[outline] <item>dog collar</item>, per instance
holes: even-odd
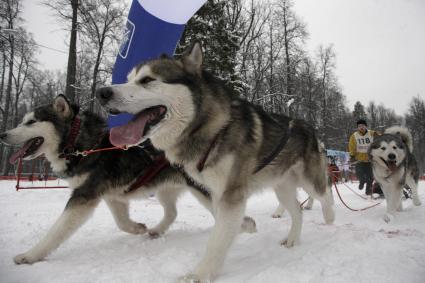
[[[74,152],[76,139],[80,131],[81,122],[81,118],[75,117],[71,125],[70,133],[69,134],[67,143],[59,156],[59,158],[64,158],[68,159],[70,155]]]

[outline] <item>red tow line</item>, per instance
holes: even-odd
[[[48,185],[42,186],[35,186],[21,187],[20,184],[22,171],[23,169],[22,158],[20,158],[18,162],[18,166],[16,190],[17,191],[24,189],[61,189],[68,188],[68,186],[46,186]],[[126,150],[129,148],[126,146],[117,146],[119,147],[114,146],[114,147],[95,149],[86,150],[81,152],[78,152],[79,155],[86,156],[97,152],[113,150]]]
[[[381,204],[382,202],[383,201],[373,204],[373,205],[358,209],[355,209],[349,206],[342,198],[338,188],[336,184],[336,182],[333,177],[332,179],[334,180],[332,181],[335,189],[340,200],[344,205],[349,210],[357,212],[358,211],[363,211],[372,208]],[[363,197],[359,195],[361,197],[364,199]],[[332,172],[331,173],[332,175]]]

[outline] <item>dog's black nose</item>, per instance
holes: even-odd
[[[96,95],[101,105],[105,105],[111,98],[113,95],[113,91],[111,87],[101,87],[103,88],[99,88],[96,92]]]
[[[0,139],[3,139],[7,137],[7,134],[5,133],[0,133]]]
[[[396,159],[396,155],[392,153],[390,153],[389,155],[388,153],[388,158],[389,160],[393,160]]]

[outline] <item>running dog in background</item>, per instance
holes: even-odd
[[[223,263],[228,250],[238,231],[243,219],[247,199],[254,191],[269,187],[274,188],[277,196],[292,217],[292,224],[288,235],[281,243],[287,247],[291,247],[299,241],[302,224],[302,212],[296,197],[296,187],[302,187],[310,195],[319,200],[327,223],[334,222],[333,201],[327,181],[327,162],[325,154],[321,148],[314,129],[304,121],[267,113],[260,108],[242,99],[225,86],[224,82],[217,79],[202,69],[203,56],[200,44],[196,44],[180,59],[173,59],[165,56],[138,66],[130,72],[127,83],[99,89],[97,95],[100,102],[110,113],[128,112],[136,115],[132,123],[111,130],[110,140],[115,145],[135,145],[149,138],[156,149],[163,150],[170,161],[183,167],[187,174],[197,182],[209,188],[216,214],[216,221],[207,244],[206,253],[194,271],[181,279],[187,282],[204,282],[213,279]],[[161,113],[161,119],[153,125],[147,124],[149,110]]]
[[[87,111],[80,114],[77,106],[69,104],[66,98],[60,95],[55,100],[53,104],[37,108],[34,112],[26,114],[19,126],[0,135],[1,142],[11,145],[22,145],[21,149],[11,157],[11,162],[15,162],[18,158],[33,159],[44,154],[55,172],[67,180],[73,191],[64,211],[45,237],[31,249],[23,254],[17,255],[14,259],[15,263],[20,264],[26,263],[30,264],[44,259],[47,255],[57,248],[77,230],[91,215],[101,199],[104,199],[110,210],[118,227],[123,231],[134,234],[142,234],[147,232],[153,237],[163,234],[175,220],[177,214],[176,207],[177,198],[183,190],[189,189],[196,198],[208,209],[212,212],[210,195],[206,190],[184,177],[182,173],[168,165],[163,155],[148,145],[144,148],[134,147],[127,150],[118,150],[98,152],[87,156],[75,155],[79,151],[111,147],[105,121],[96,115]],[[157,226],[148,230],[144,224],[132,221],[129,217],[129,200],[142,197],[149,197],[155,193],[164,210],[164,217]],[[140,177],[144,178],[159,167],[155,166],[162,166],[158,174],[147,183],[139,183]],[[255,230],[255,222],[246,216],[243,228],[251,232]]]
[[[384,221],[389,222],[393,220],[396,210],[402,210],[402,203],[401,199],[404,186],[408,186],[412,192],[412,196],[413,204],[417,206],[421,205],[418,195],[417,187],[419,176],[419,171],[415,157],[412,153],[413,147],[412,137],[407,128],[395,126],[387,129],[384,134],[375,138],[369,149],[369,154],[372,164],[373,171],[375,179],[381,186],[387,203],[387,211],[384,217]]]

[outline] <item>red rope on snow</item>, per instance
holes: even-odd
[[[369,209],[378,205],[382,203],[383,202],[379,202],[374,204],[370,206],[359,209],[355,209],[350,207],[342,198],[338,188],[335,181],[333,181],[333,186],[334,184],[335,189],[340,200],[344,205],[347,208],[352,211],[356,211],[355,212],[359,211],[363,211]]]

